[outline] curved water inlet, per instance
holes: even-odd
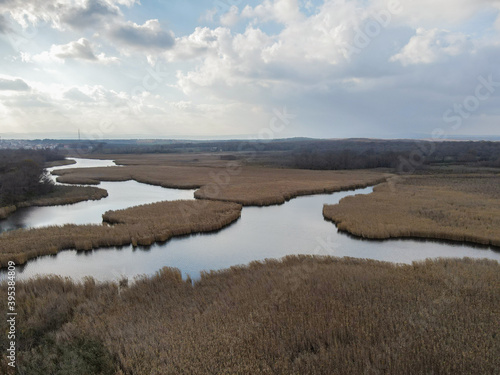
[[[108,197],[95,201],[85,201],[73,204],[65,205],[38,207],[32,207],[20,209],[4,220],[0,220],[0,233],[4,231],[22,228],[33,228],[53,225],[76,224],[102,224],[102,214],[109,210],[117,210],[139,205],[162,201],[194,199],[194,190],[169,189],[137,182],[131,180],[120,182],[102,182],[97,186],[108,191]],[[103,160],[74,158],[76,164],[55,167],[47,169],[49,173],[56,170],[75,168],[106,167],[117,165],[111,160]]]
[[[298,197],[282,205],[265,207],[243,207],[241,219],[216,233],[192,235],[172,239],[165,243],[158,243],[146,248],[128,246],[117,248],[102,248],[90,252],[64,251],[54,256],[45,256],[31,261],[18,269],[18,278],[22,279],[39,274],[55,274],[81,279],[86,276],[92,276],[99,280],[116,280],[122,277],[132,278],[142,274],[151,275],[163,266],[179,268],[185,274],[197,279],[203,270],[217,270],[268,258],[279,258],[292,254],[306,254],[356,257],[401,263],[409,263],[413,261],[439,257],[455,257],[488,258],[500,261],[500,253],[489,249],[482,249],[467,245],[409,240],[369,241],[362,241],[338,232],[334,224],[325,220],[322,215],[323,204],[335,204],[344,197],[357,194],[370,194],[374,188],[366,188],[353,191]],[[137,188],[126,184],[135,183],[144,188],[155,188],[167,194],[168,189],[128,181],[126,182],[113,182],[126,197],[127,191],[132,190],[134,195],[138,195]],[[84,202],[94,206],[99,202]],[[181,191],[187,193],[192,195],[192,191]]]

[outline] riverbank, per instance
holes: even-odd
[[[0,207],[0,220],[5,219],[19,208],[23,208],[37,206],[51,206],[72,204],[84,201],[93,200],[99,200],[108,196],[108,192],[104,189],[96,187],[84,186],[68,186],[56,185],[50,193],[42,195],[34,199],[17,203],[14,205]]]
[[[139,246],[148,246],[155,242],[164,242],[173,237],[196,233],[216,231],[230,224],[239,218],[241,214],[241,205],[232,203],[209,201],[189,201],[166,201],[115,211],[108,211],[103,216],[104,220],[115,225],[68,225],[15,230],[4,233],[0,236],[0,267],[7,267],[9,261],[14,261],[17,265],[26,263],[30,259],[45,255],[53,255],[63,250],[73,249],[87,251],[98,248],[130,245]]]
[[[374,191],[371,195],[346,197],[337,205],[326,205],[323,210],[324,217],[334,222],[340,230],[358,237],[370,239],[415,238],[433,239],[500,247],[500,175],[496,173],[452,174],[444,174],[434,171],[428,175],[417,175],[409,177],[401,177],[375,187]]]
[[[367,373],[412,374],[433,373],[448,374],[495,373],[500,366],[499,352],[500,318],[500,266],[498,262],[482,260],[435,260],[402,265],[366,260],[298,256],[252,264],[204,274],[199,281],[183,280],[177,270],[165,268],[150,278],[142,278],[129,287],[126,279],[119,283],[97,283],[91,280],[79,283],[56,277],[45,277],[17,283],[18,339],[18,366],[23,373],[38,374],[54,373],[78,375],[90,374],[170,374],[244,373],[259,374],[356,374]],[[9,374],[4,357],[0,357],[1,372]],[[0,339],[0,346],[7,347],[6,338],[4,334]]]

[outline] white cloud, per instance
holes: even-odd
[[[229,11],[222,15],[221,14],[220,20],[222,25],[227,26],[232,26],[236,24],[239,20],[239,11],[238,7],[233,5],[229,10]]]
[[[61,84],[44,84],[40,82],[30,81],[29,85],[33,88],[30,92],[20,92],[14,96],[0,91],[0,121],[2,121],[3,131],[12,131],[32,133],[47,131],[47,121],[51,124],[51,131],[65,134],[73,129],[82,129],[82,135],[99,133],[100,124],[105,123],[113,125],[106,128],[115,128],[115,135],[136,134],[144,132],[153,132],[158,136],[193,135],[210,135],[214,130],[220,134],[232,135],[239,131],[232,126],[236,123],[246,127],[251,125],[258,115],[253,105],[229,101],[222,103],[197,103],[191,100],[166,100],[160,95],[145,92],[139,97],[133,97],[128,93],[111,90],[99,85],[66,86]],[[103,136],[111,136],[114,134],[103,134]]]
[[[76,102],[84,103],[92,102],[95,100],[89,96],[81,91],[78,87],[74,87],[64,92],[63,97],[66,99]]]
[[[81,38],[77,41],[73,41],[67,44],[61,45],[52,45],[49,51],[43,52],[40,54],[35,55],[31,57],[23,56],[24,61],[27,57],[27,59],[38,62],[63,62],[67,60],[83,60],[93,62],[106,64],[116,62],[119,60],[114,57],[107,57],[104,53],[96,54],[92,45],[86,38]]]
[[[390,61],[398,61],[405,66],[415,64],[428,64],[436,62],[450,56],[455,56],[467,52],[472,52],[473,46],[468,37],[461,33],[454,33],[444,30],[435,29],[427,30],[420,28],[416,30],[416,35],[412,37],[406,46],[398,53],[391,57]]]
[[[182,134],[224,134],[253,133],[268,123],[272,108],[285,105],[298,115],[295,125],[303,132],[290,135],[342,136],[361,135],[376,127],[385,131],[381,136],[400,129],[422,131],[442,124],[441,113],[455,102],[460,103],[476,86],[475,77],[498,71],[500,22],[498,17],[499,1],[488,0],[401,0],[389,18],[378,20],[390,10],[387,0],[291,0],[227,1],[222,9],[212,9],[217,3],[189,6],[198,11],[184,14],[186,22],[169,17],[180,17],[176,7],[169,15],[170,2],[164,2],[159,19],[144,21],[143,14],[152,14],[150,9],[136,14],[133,22],[125,17],[124,7],[140,3],[129,0],[0,0],[0,13],[8,22],[0,21],[0,32],[10,32],[5,26],[15,26],[13,18],[21,24],[38,23],[38,34],[11,56],[0,62],[6,70],[23,78],[5,77],[9,82],[0,81],[0,87],[23,87],[21,79],[30,89],[0,91],[0,112],[8,110],[8,122],[30,123],[30,116],[41,123],[56,124],[62,129],[69,123],[83,128],[106,117],[122,125],[121,133]],[[356,41],[369,24],[379,22],[379,29],[362,48]],[[492,108],[500,108],[493,98],[480,109],[491,124],[500,119]],[[115,49],[120,52],[120,65],[113,69],[94,64],[115,61],[109,57]],[[211,27],[192,27],[201,13],[203,22],[211,22]],[[79,64],[56,65],[51,63],[78,60]],[[360,48],[356,54],[346,53],[352,46]],[[137,129],[137,124],[148,124],[148,129]],[[145,66],[145,58],[155,69]],[[86,68],[84,75],[75,69]],[[16,64],[20,60],[32,65]],[[62,45],[60,40],[73,41]],[[179,33],[176,39],[171,29]],[[46,82],[66,82],[59,85]],[[143,86],[154,87],[149,92]]]
[[[259,5],[252,7],[247,5],[242,12],[242,17],[251,18],[258,22],[265,22],[273,20],[283,24],[289,24],[304,18],[300,11],[298,0],[274,0],[276,1],[265,0]]]
[[[394,0],[400,3],[401,12],[399,16],[400,21],[406,25],[415,28],[422,27],[431,28],[435,25],[440,25],[442,28],[457,25],[474,17],[480,12],[486,11],[498,13],[500,2],[497,0],[441,0],[437,1],[431,0],[422,0],[418,1],[410,0]],[[385,0],[376,0],[381,3]]]
[[[8,76],[0,76],[0,91],[26,91],[30,89],[29,85],[23,80],[19,78],[10,77]]]
[[[74,29],[83,29],[109,23],[111,19],[115,18],[122,15],[120,6],[130,7],[137,3],[137,0],[9,0],[0,2],[0,14],[8,14],[18,23],[25,28],[30,24],[34,25],[42,22],[46,22],[59,29],[64,28],[67,26]]]
[[[197,27],[192,34],[182,37],[176,39],[174,48],[166,52],[165,55],[169,61],[194,59],[195,58],[204,57],[211,53],[217,53],[218,48],[220,48],[220,44],[229,43],[231,42],[231,38],[230,31],[226,28],[220,28],[214,29]]]

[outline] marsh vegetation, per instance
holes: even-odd
[[[432,260],[405,265],[363,260],[298,256],[240,266],[222,271],[204,272],[198,280],[183,279],[178,269],[162,268],[155,276],[104,284],[89,278],[80,283],[54,276],[19,282],[17,286],[19,371],[31,374],[205,374],[209,373],[330,374],[385,373],[394,374],[448,373],[452,374],[493,373],[499,368],[500,335],[500,263],[486,260]],[[132,181],[174,188],[198,188],[195,201],[160,202],[104,213],[102,225],[70,225],[15,230],[0,235],[0,267],[11,261],[21,264],[32,258],[69,249],[85,251],[101,247],[130,245],[147,246],[181,235],[219,230],[240,218],[242,205],[262,206],[282,203],[296,196],[358,188],[378,184],[373,195],[348,197],[338,205],[324,207],[324,217],[335,221],[340,229],[365,238],[419,237],[466,241],[500,246],[499,176],[497,170],[470,171],[479,160],[461,170],[427,168],[411,177],[396,177],[385,170],[325,171],[274,168],[264,158],[250,163],[244,153],[123,155],[116,159],[120,167],[58,170],[60,182],[98,184],[102,181]],[[81,188],[61,186],[43,196],[24,198],[23,203],[48,204],[78,196]],[[86,195],[98,197],[106,191],[87,187]],[[309,168],[330,169],[329,165],[317,167],[315,156],[309,159]],[[9,373],[4,357],[0,357],[0,372]],[[0,346],[6,347],[5,336],[0,337]],[[334,167],[348,170],[349,164]],[[5,205],[6,213],[14,207]]]
[[[241,213],[241,205],[232,203],[209,201],[200,202],[194,201],[174,201],[155,203],[123,210],[106,212],[103,216],[104,221],[115,225],[68,225],[15,230],[4,233],[0,236],[0,267],[6,267],[8,261],[13,261],[17,264],[23,264],[28,260],[38,256],[56,254],[61,250],[72,249],[86,251],[101,247],[123,246],[131,244],[135,246],[148,246],[155,242],[164,242],[172,237],[194,233],[214,231],[220,229],[238,219]]]
[[[126,374],[132,375],[155,374],[351,374],[375,373],[396,374],[494,374],[500,366],[500,298],[500,266],[498,262],[482,260],[435,260],[403,265],[364,260],[297,256],[202,274],[198,281],[183,280],[178,270],[165,268],[152,277],[140,279],[133,283],[98,283],[91,279],[78,283],[56,277],[45,277],[17,283],[19,348],[18,359],[20,371],[33,375]],[[4,355],[0,359],[0,372],[8,374]],[[0,346],[5,347],[6,336],[1,335]]]
[[[444,173],[439,170],[420,175],[401,177],[375,187],[373,194],[363,196],[359,195],[345,198],[337,205],[326,205],[323,211],[324,217],[336,223],[338,229],[363,238],[380,239],[414,237],[477,243],[483,245],[500,246],[500,176],[496,173],[481,173],[465,174]]]
[[[385,181],[390,174],[379,171],[362,170],[352,171],[318,171],[249,166],[233,161],[220,160],[220,154],[215,158],[209,155],[199,155],[186,157],[172,156],[143,155],[132,157],[128,156],[117,158],[117,163],[125,165],[118,167],[73,169],[60,170],[55,172],[58,176],[57,180],[64,183],[97,184],[101,181],[119,181],[134,180],[139,182],[171,188],[180,188],[187,189],[200,188],[195,193],[195,198],[235,202],[245,205],[262,206],[280,204],[294,197],[311,194],[328,193],[365,187]]]

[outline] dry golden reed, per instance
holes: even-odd
[[[209,201],[172,201],[155,203],[131,208],[123,210],[106,212],[103,216],[103,220],[117,225],[69,225],[16,230],[0,234],[0,267],[6,267],[9,261],[14,261],[18,264],[23,264],[28,260],[41,255],[55,254],[64,249],[89,250],[101,247],[122,246],[131,244],[135,246],[142,245],[146,246],[156,242],[163,242],[174,236],[218,230],[238,219],[241,213],[241,205],[232,203]]]
[[[183,281],[179,270],[164,268],[153,277],[141,279],[130,286],[96,282],[91,279],[79,284],[60,278],[40,278],[18,283],[17,292],[19,331],[19,369],[30,374],[83,375],[82,366],[93,366],[93,374],[161,375],[170,374],[323,374],[327,375],[362,374],[496,374],[500,366],[500,264],[486,260],[437,260],[401,265],[365,260],[295,256],[205,274],[192,285],[190,280]],[[0,357],[0,369],[6,369],[5,356]],[[7,339],[1,334],[0,343]]]
[[[336,223],[339,230],[364,238],[381,239],[408,237],[429,238],[474,243],[484,245],[500,246],[500,175],[475,175],[443,175],[415,176],[407,178],[400,178],[390,183],[385,183],[375,187],[373,194],[352,196],[342,199],[338,205],[326,205],[323,211],[324,217]]]
[[[244,205],[263,206],[281,204],[296,196],[333,192],[370,186],[385,181],[389,175],[378,171],[321,171],[259,167],[240,164],[234,161],[222,161],[219,154],[215,160],[213,156],[202,154],[170,156],[146,155],[121,156],[116,162],[127,164],[120,167],[69,169],[57,171],[59,182],[72,183],[97,184],[101,181],[116,181],[135,180],[139,182],[171,188],[200,188],[195,193],[195,198],[236,202]],[[192,162],[193,159],[201,162]]]

